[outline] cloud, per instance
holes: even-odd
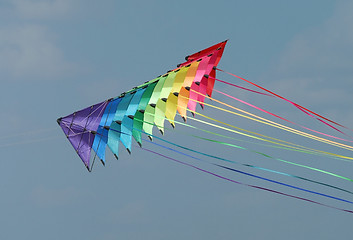
[[[46,27],[34,24],[27,24],[22,26],[0,27],[0,35],[2,36],[0,39],[0,68],[2,75],[6,74],[9,79],[15,78],[16,79],[35,77],[39,79],[46,78],[46,79],[53,78],[66,72],[73,66],[65,61],[61,50],[55,45],[54,41]]]
[[[62,17],[71,13],[73,3],[77,1],[73,0],[49,0],[51,1],[45,0],[13,0],[12,5],[17,16],[28,19],[47,19],[51,18]]]
[[[344,75],[347,70],[352,69],[353,64],[353,60],[352,56],[353,52],[353,33],[351,29],[353,28],[353,16],[350,11],[353,7],[353,1],[341,1],[337,6],[331,18],[329,19],[321,25],[299,34],[288,44],[287,48],[280,58],[280,62],[277,67],[277,71],[282,74],[287,74],[303,76],[303,75],[320,76],[336,73],[340,69]]]
[[[52,79],[57,79],[70,71],[72,73],[77,66],[69,62],[65,59],[64,52],[57,43],[56,39],[57,33],[54,32],[51,20],[60,21],[65,21],[76,14],[79,0],[13,0],[6,1],[0,10],[0,14],[5,21],[0,21],[0,68],[1,78],[7,80],[33,80],[40,81]]]
[[[270,88],[290,99],[309,108],[318,110],[332,118],[344,119],[351,115],[347,110],[352,99],[352,95],[349,90],[353,88],[353,30],[353,16],[350,12],[353,7],[353,1],[339,1],[331,17],[321,24],[298,34],[290,41],[269,73],[267,77],[272,80]]]

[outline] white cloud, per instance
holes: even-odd
[[[46,19],[50,18],[61,17],[71,13],[72,8],[72,4],[76,2],[75,0],[13,0],[12,3],[15,11],[18,16],[23,18],[32,19]]]
[[[78,4],[79,0],[12,0],[5,2],[4,6],[0,9],[1,14],[6,21],[0,22],[0,71],[2,79],[18,80],[43,80],[56,79],[63,76],[66,72],[72,72],[75,66],[66,60],[63,51],[58,45],[53,31],[50,27],[50,20],[56,20],[65,21],[69,16],[73,16]]]
[[[320,25],[299,34],[290,41],[272,70],[269,74],[272,80],[276,79],[270,88],[276,92],[311,109],[318,109],[323,114],[336,119],[345,119],[350,115],[348,105],[353,101],[351,91],[353,84],[353,15],[350,13],[353,8],[353,1],[339,1],[331,17]]]
[[[353,63],[352,54],[353,56],[353,30],[353,15],[350,13],[353,8],[353,1],[342,1],[337,6],[332,17],[321,25],[313,29],[310,29],[296,36],[289,44],[281,58],[277,69],[279,73],[284,74],[298,75],[301,76],[306,75],[323,76],[329,74],[335,73],[339,70],[342,71],[352,69]]]
[[[10,79],[14,77],[17,79],[24,77],[31,77],[46,78],[55,77],[62,74],[70,69],[71,67],[64,59],[62,52],[55,44],[53,39],[49,31],[44,26],[27,24],[23,26],[14,26],[2,28],[0,26],[0,35],[2,36],[0,39],[0,68],[2,73],[8,75]]]

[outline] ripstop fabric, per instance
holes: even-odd
[[[223,41],[208,48],[193,54],[186,57],[186,62],[179,64],[177,68],[167,72],[167,73],[130,90],[115,98],[109,99],[103,102],[73,113],[67,116],[58,119],[58,123],[61,127],[75,150],[89,171],[91,167],[90,159],[92,149],[104,165],[105,161],[105,153],[107,145],[117,159],[119,155],[119,143],[121,142],[130,154],[131,152],[132,137],[140,146],[142,141],[140,133],[144,132],[152,139],[153,126],[156,125],[163,135],[164,129],[164,119],[167,119],[174,128],[174,119],[177,111],[185,121],[187,117],[187,108],[194,114],[198,102],[202,108],[206,93],[210,97],[213,90],[216,68],[222,56],[227,41]]]

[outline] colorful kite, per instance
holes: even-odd
[[[180,64],[174,69],[156,78],[115,97],[75,112],[65,117],[61,117],[57,121],[61,128],[88,170],[91,171],[96,158],[98,157],[104,165],[107,146],[118,159],[120,141],[130,154],[134,140],[144,150],[231,182],[271,192],[352,213],[352,211],[319,202],[295,195],[263,187],[243,183],[223,176],[143,147],[143,141],[195,160],[202,161],[222,169],[315,195],[348,204],[353,204],[353,202],[343,198],[278,181],[243,171],[219,163],[236,164],[245,167],[280,175],[319,185],[352,195],[353,192],[342,187],[295,174],[288,173],[244,163],[205,153],[164,139],[152,133],[155,125],[163,135],[166,129],[164,123],[166,119],[174,129],[177,124],[201,131],[210,135],[229,139],[224,141],[210,137],[191,135],[196,139],[238,149],[252,152],[279,162],[351,182],[353,179],[322,169],[278,158],[265,153],[234,144],[233,140],[239,141],[239,139],[194,126],[186,123],[187,112],[205,119],[189,118],[199,123],[253,140],[269,147],[318,156],[323,156],[347,161],[353,158],[345,155],[317,149],[244,129],[236,126],[202,114],[196,111],[197,106],[213,108],[235,116],[263,124],[322,143],[353,152],[353,147],[347,144],[353,142],[352,138],[338,128],[348,128],[310,110],[250,81],[218,68],[218,64],[222,56],[227,41],[225,41],[186,57],[186,62]],[[258,95],[284,100],[297,108],[306,115],[321,122],[331,129],[344,135],[344,138],[321,132],[302,125],[224,92],[214,89],[216,81],[238,89],[245,90]],[[212,97],[213,91],[263,113],[297,127],[295,128],[284,125],[246,111]],[[260,89],[257,91],[215,78],[217,70],[242,80]],[[217,160],[217,164],[189,154],[196,154]],[[182,122],[175,120],[176,115],[180,115]],[[144,140],[143,135],[147,136],[151,141]],[[218,105],[208,103],[207,98]],[[159,143],[167,143],[170,147]]]
[[[56,120],[89,171],[91,167],[90,164],[91,150],[93,149],[102,162],[105,163],[105,150],[107,145],[117,158],[120,140],[130,153],[131,151],[132,136],[141,146],[141,133],[144,131],[151,136],[154,122],[163,133],[164,116],[173,126],[175,116],[177,111],[185,120],[188,107],[193,113],[196,109],[196,102],[202,104],[205,98],[205,94],[211,96],[215,80],[215,70],[221,58],[227,41],[225,41],[186,57],[186,62],[179,64],[177,68],[171,71],[118,96],[81,110]]]

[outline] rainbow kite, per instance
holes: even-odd
[[[298,199],[343,211],[353,213],[353,211],[299,196],[255,185],[247,184],[229,178],[146,148],[142,146],[143,141],[195,160],[204,162],[221,169],[301,191],[346,204],[353,204],[353,202],[344,198],[271,179],[230,167],[220,163],[235,164],[245,167],[280,175],[315,184],[352,196],[353,192],[342,187],[303,176],[239,162],[206,153],[166,140],[162,137],[152,134],[155,125],[163,135],[165,131],[164,123],[167,119],[173,128],[178,124],[206,133],[213,137],[191,135],[199,140],[241,150],[249,151],[278,162],[337,178],[343,181],[353,182],[353,179],[320,168],[278,158],[265,153],[235,144],[234,141],[247,141],[238,139],[198,127],[186,123],[188,112],[203,119],[191,118],[193,121],[256,141],[263,146],[317,156],[338,159],[345,161],[351,161],[353,157],[324,150],[320,150],[241,128],[236,126],[202,114],[196,111],[197,106],[213,108],[235,116],[273,127],[318,142],[349,151],[353,151],[353,147],[349,145],[353,139],[341,129],[348,128],[287,99],[267,89],[236,75],[222,70],[217,67],[223,53],[227,40],[215,45],[186,57],[186,62],[181,63],[174,69],[156,78],[119,95],[94,105],[75,112],[65,117],[61,117],[57,121],[68,139],[88,170],[90,172],[97,157],[105,165],[105,156],[107,145],[117,159],[119,155],[119,147],[120,141],[128,152],[132,151],[133,138],[143,150],[144,150],[231,182]],[[309,128],[224,92],[214,89],[216,81],[238,89],[245,90],[258,95],[284,100],[305,114],[344,136],[340,137]],[[282,121],[286,124],[293,124],[296,128],[281,124],[238,108],[232,105],[213,98],[213,92],[254,109]],[[237,78],[258,88],[258,91],[247,88],[216,78],[216,70]],[[217,163],[207,161],[194,155],[215,159]],[[174,119],[177,114],[185,121],[180,122]],[[142,134],[146,135],[151,141],[144,140]],[[211,100],[218,105],[208,103],[205,99]],[[215,138],[227,138],[223,141]],[[161,144],[162,142],[170,146]]]
[[[79,111],[56,120],[89,171],[91,169],[90,162],[91,150],[93,149],[102,162],[105,163],[105,149],[107,144],[117,159],[120,140],[127,150],[131,153],[132,136],[141,146],[141,132],[143,131],[151,136],[154,122],[163,133],[164,115],[174,127],[174,120],[177,110],[185,120],[187,108],[194,112],[195,111],[197,102],[203,103],[205,98],[205,94],[211,96],[215,80],[215,70],[220,60],[227,40],[211,47],[186,57],[186,62],[179,64],[177,68],[165,74],[160,76],[118,96]],[[197,92],[203,94],[198,96]]]

